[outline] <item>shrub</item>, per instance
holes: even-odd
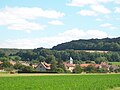
[[[64,73],[64,70],[61,68],[57,68],[56,71],[58,73]]]
[[[76,65],[75,70],[74,68],[73,73],[81,73],[82,71],[82,67],[81,69],[80,65]]]

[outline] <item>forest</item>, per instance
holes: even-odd
[[[95,50],[110,51],[120,51],[120,37],[116,38],[110,38],[96,39],[84,39],[76,40],[69,42],[63,43],[53,47],[52,49],[55,50],[64,50],[68,49],[79,50]]]

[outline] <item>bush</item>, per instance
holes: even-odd
[[[96,71],[99,73],[107,73],[108,71],[108,70],[104,68],[101,68]]]
[[[96,68],[94,66],[90,65],[86,67],[85,70],[86,73],[95,73],[96,72]]]
[[[73,73],[81,73],[82,71],[82,67],[81,69],[80,65],[76,65],[75,70],[74,68]]]
[[[65,73],[71,73],[71,71],[70,70],[66,70]]]
[[[21,71],[28,72],[32,72],[33,70],[34,69],[30,66],[23,66],[21,69]]]
[[[4,68],[6,72],[7,71],[12,71],[14,69],[12,68]]]
[[[64,70],[61,68],[57,68],[56,71],[58,73],[64,73]]]

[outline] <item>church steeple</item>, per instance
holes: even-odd
[[[70,59],[70,64],[73,64],[73,60],[71,56]]]

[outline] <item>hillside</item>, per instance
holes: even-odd
[[[55,50],[64,50],[68,49],[79,50],[95,50],[110,51],[120,51],[120,37],[116,38],[110,38],[96,39],[84,39],[76,40],[69,42],[63,43],[53,47],[52,49]]]

